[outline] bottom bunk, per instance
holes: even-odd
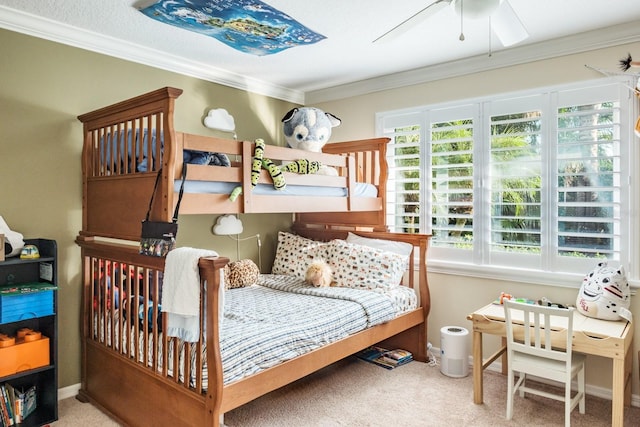
[[[90,401],[125,425],[170,425],[219,426],[222,414],[376,343],[408,349],[418,361],[426,361],[426,324],[429,307],[429,293],[426,278],[426,253],[428,236],[375,232],[352,234],[345,231],[322,230],[320,239],[314,230],[298,230],[303,236],[280,232],[273,274],[262,274],[257,284],[237,289],[225,289],[223,273],[227,258],[205,257],[198,261],[201,294],[198,320],[199,332],[194,343],[167,336],[168,315],[161,310],[165,259],[139,255],[135,246],[79,238],[77,242],[82,248],[84,279],[83,302],[82,387],[78,398]],[[362,270],[366,268],[372,271],[370,278],[333,270],[340,279],[341,286],[317,288],[304,284],[301,267],[320,254],[327,257],[347,257]],[[389,255],[403,242],[410,250],[402,255]]]

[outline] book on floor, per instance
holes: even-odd
[[[412,355],[409,351],[401,349],[388,349],[377,346],[372,346],[358,353],[357,352],[357,357],[368,362],[381,366],[387,369],[394,369],[394,368],[408,363],[413,360]]]

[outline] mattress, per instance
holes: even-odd
[[[277,190],[270,184],[258,184],[253,189],[253,194],[264,195],[275,195],[292,196],[347,197],[347,188],[294,185],[287,185],[283,190]],[[184,186],[184,192],[189,193],[218,194],[230,194],[238,185],[237,183],[225,182],[216,182],[196,181],[186,180]],[[365,183],[356,183],[353,196],[358,197],[377,197],[377,187],[371,184]],[[174,191],[178,193],[182,181],[179,179],[174,180]]]

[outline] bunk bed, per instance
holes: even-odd
[[[366,261],[375,263],[376,279],[388,273],[376,257],[380,255],[393,264],[393,291],[402,295],[372,305],[391,305],[393,312],[373,316],[367,308],[354,308],[351,293],[379,299],[382,292],[341,287],[313,288],[282,274],[262,274],[258,283],[242,289],[225,289],[224,268],[229,259],[213,256],[198,260],[200,296],[198,315],[199,335],[195,343],[167,336],[167,315],[160,309],[166,258],[140,255],[136,244],[158,170],[161,177],[152,219],[169,220],[176,201],[176,190],[181,178],[183,150],[225,153],[232,159],[231,166],[188,165],[186,181],[214,181],[218,178],[244,187],[243,198],[234,204],[224,192],[202,193],[185,190],[181,214],[282,212],[281,194],[251,192],[249,168],[254,143],[183,134],[173,130],[173,102],[181,90],[166,88],[79,116],[84,123],[83,174],[83,224],[76,241],[81,249],[83,275],[82,332],[82,382],[78,399],[91,402],[124,425],[153,425],[220,426],[224,414],[254,399],[375,344],[410,350],[417,361],[427,361],[427,318],[431,305],[425,264],[429,235],[388,233],[384,225],[385,139],[330,144],[327,152],[316,158],[340,170],[340,177],[287,176],[288,184],[309,188],[332,187],[345,190],[343,195],[295,197],[296,220],[291,230],[279,233],[276,263],[284,244],[279,236],[287,236],[299,245],[301,253],[309,248],[357,249],[376,255]],[[346,302],[354,313],[365,313],[349,324],[349,330],[271,363],[247,362],[248,354],[230,349],[230,331],[243,313],[232,311],[252,300],[290,299],[289,287],[315,309]],[[275,146],[264,154],[278,160],[295,160],[304,154]],[[374,196],[356,196],[358,183],[376,187]],[[404,244],[402,263],[398,264],[388,248]],[[231,374],[231,359],[246,367]],[[138,170],[141,156],[146,160],[147,171]],[[248,308],[251,318],[259,314],[259,308]],[[283,254],[290,256],[298,246],[292,245]],[[351,330],[352,323],[362,323],[361,327]],[[281,264],[289,266],[289,258],[282,258]],[[269,176],[261,177],[265,184],[269,184]],[[237,341],[249,340],[233,335]]]
[[[257,187],[251,184],[251,165],[255,147],[255,142],[202,136],[176,131],[173,116],[176,100],[182,93],[181,89],[167,87],[78,116],[83,125],[83,218],[82,235],[137,240],[139,236],[139,223],[145,216],[157,174],[161,176],[150,219],[167,222],[172,216],[182,175],[185,153],[213,153],[227,155],[231,166],[192,164],[188,165],[180,214],[266,213],[291,212],[291,205],[298,212],[352,212],[349,221],[360,226],[377,228],[384,223],[385,207],[383,198],[387,179],[386,151],[387,137],[326,144],[323,153],[314,153],[267,144],[263,155],[275,163],[302,160],[318,161],[338,171],[339,176],[285,173],[287,188],[283,191],[276,190],[267,171],[262,170]],[[342,215],[323,215],[324,220],[339,223],[345,219]],[[233,201],[229,194],[237,186],[242,187],[242,195]]]

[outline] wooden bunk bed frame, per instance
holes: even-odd
[[[223,414],[269,392],[292,382],[374,344],[405,348],[419,361],[427,361],[427,319],[430,309],[430,297],[427,279],[426,256],[430,235],[388,233],[384,224],[385,189],[387,170],[385,158],[386,138],[331,144],[316,158],[304,157],[296,150],[269,146],[264,156],[279,160],[316,159],[339,170],[341,177],[287,176],[288,183],[341,186],[349,189],[350,196],[319,201],[299,197],[290,202],[298,211],[292,232],[316,240],[346,239],[348,231],[355,231],[362,236],[410,243],[414,248],[403,283],[417,291],[419,307],[393,319],[243,379],[224,385],[218,326],[219,294],[226,258],[202,258],[199,263],[201,292],[207,292],[200,305],[200,340],[191,345],[161,335],[159,324],[166,330],[166,315],[157,311],[165,259],[140,255],[136,244],[158,170],[162,167],[162,175],[151,219],[169,221],[175,204],[174,181],[181,178],[183,149],[221,152],[242,158],[230,167],[188,166],[188,179],[233,180],[243,186],[245,196],[233,204],[226,195],[184,194],[180,214],[208,213],[212,214],[274,212],[288,202],[273,204],[274,196],[252,196],[250,184],[250,161],[254,144],[175,132],[173,125],[174,100],[182,93],[180,89],[164,88],[78,117],[84,123],[83,174],[83,224],[76,242],[81,248],[83,277],[82,332],[82,383],[78,398],[94,404],[124,425],[158,425],[219,426]],[[110,134],[135,133],[143,129],[158,129],[164,137],[164,153],[157,147],[148,172],[135,172],[124,162],[105,162],[100,141]],[[377,185],[379,196],[371,198],[350,197],[356,180]],[[126,333],[127,313],[151,313],[130,325],[138,339],[128,340],[125,345],[120,338]],[[203,368],[208,382],[205,387]],[[270,182],[266,175],[260,179]],[[161,352],[151,350],[155,345]]]
[[[139,240],[140,222],[145,216],[158,170],[163,169],[151,214],[151,220],[169,221],[178,198],[174,189],[175,181],[181,180],[183,164],[183,150],[189,150],[224,153],[233,161],[231,167],[203,165],[189,165],[186,179],[198,181],[231,182],[243,187],[243,195],[232,202],[227,194],[185,193],[180,208],[180,214],[262,213],[291,212],[291,206],[295,206],[296,212],[339,212],[322,218],[337,224],[344,221],[344,211],[353,213],[348,222],[377,230],[384,223],[385,213],[384,197],[387,179],[386,148],[388,137],[326,144],[323,153],[314,153],[266,144],[264,157],[275,161],[317,160],[338,170],[340,176],[285,174],[287,185],[347,188],[347,197],[305,197],[281,195],[260,195],[252,193],[251,178],[251,164],[255,143],[204,136],[175,131],[174,114],[175,101],[183,91],[179,89],[166,87],[78,116],[82,123],[84,136],[82,160],[83,180],[83,223],[81,235]],[[132,144],[128,149],[123,141],[113,145],[103,142],[115,135],[136,135],[145,131],[157,141],[163,139],[163,144]],[[373,184],[377,189],[377,197],[357,197],[354,188],[358,182]],[[148,160],[147,171],[136,171],[136,161],[143,157]],[[262,170],[259,183],[272,184],[267,172]]]

